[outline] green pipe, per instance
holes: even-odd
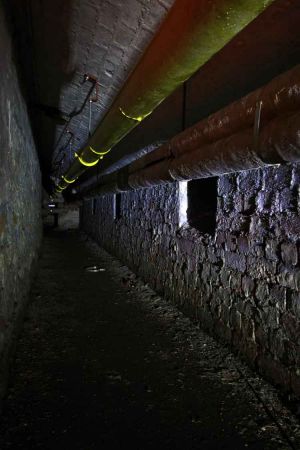
[[[122,139],[158,106],[169,95],[192,75],[275,0],[177,0],[171,9],[166,19],[138,64],[127,80],[114,102],[112,106],[96,129],[86,146],[75,154],[75,159],[56,187],[59,193],[74,182],[84,172],[90,167],[95,165]]]

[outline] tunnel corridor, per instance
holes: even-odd
[[[0,449],[81,449],[183,449],[297,449],[300,442],[300,427],[289,411],[281,402],[276,391],[235,358],[229,351],[210,338],[173,306],[162,299],[136,277],[131,271],[101,249],[84,234],[73,231],[48,231],[45,237],[38,272],[30,294],[30,303],[16,352],[8,394],[4,407],[0,430]],[[87,272],[86,268],[95,265],[103,270],[97,273]]]
[[[22,450],[161,449],[206,449],[300,450],[300,155],[300,0],[21,0],[0,0],[0,449]]]

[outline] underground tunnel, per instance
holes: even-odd
[[[252,449],[300,449],[300,43],[300,2],[296,0],[1,0],[0,5],[0,149],[0,449],[81,449]]]

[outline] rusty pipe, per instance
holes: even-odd
[[[131,74],[112,106],[84,148],[77,152],[76,158],[62,178],[58,188],[59,192],[64,189],[90,167],[95,165],[125,136],[146,117],[170,94],[193,74],[240,31],[275,0],[209,0],[177,0],[171,9],[166,19],[135,69]]]
[[[256,109],[259,102],[262,102],[261,118],[260,125],[262,126],[275,117],[300,109],[300,64],[276,77],[267,84],[225,107],[177,135],[156,151],[151,153],[143,159],[137,160],[133,168],[134,171],[140,167],[170,156],[176,157],[184,153],[189,152],[234,134],[244,129],[254,126]]]
[[[258,141],[258,146],[254,145],[253,127],[208,145],[203,146],[190,152],[185,153],[173,158],[168,158],[132,173],[128,178],[128,186],[133,189],[153,186],[170,182],[217,176],[240,171],[260,168],[276,164],[300,161],[300,112],[271,120],[261,131]]]
[[[122,170],[116,171],[110,176],[101,176],[101,193],[104,184],[114,182],[118,189],[146,187],[178,179],[196,178],[224,174],[229,172],[261,167],[267,164],[278,163],[291,160],[291,157],[282,156],[277,152],[264,154],[261,145],[261,136],[268,132],[270,124],[279,122],[278,129],[281,129],[280,125],[283,120],[287,120],[287,124],[291,127],[290,118],[300,110],[300,64],[280,75],[261,88],[236,101],[174,137],[169,142],[128,165]],[[182,165],[181,170],[185,167],[189,167],[189,175],[179,175],[177,166],[181,160]],[[92,187],[87,183],[79,187],[79,195],[85,195]],[[120,173],[127,173],[127,182],[118,183]],[[255,123],[256,117],[257,105],[261,106],[260,112],[261,118],[259,123]],[[202,170],[195,173],[195,164],[202,164]],[[270,130],[277,136],[278,130],[273,126]],[[298,122],[295,120],[296,128],[291,134],[296,136]],[[97,189],[92,185],[93,192],[98,193]],[[222,161],[218,163],[218,171],[216,165],[222,156]],[[263,145],[268,149],[268,145],[263,141]],[[206,165],[206,174],[203,170]],[[272,134],[268,139],[272,139]]]
[[[152,187],[173,182],[224,175],[245,170],[256,169],[278,164],[300,162],[300,112],[296,111],[269,121],[261,130],[258,139],[258,144],[254,145],[253,128],[248,128],[231,136],[219,140],[209,145],[203,146],[190,152],[183,153],[174,157],[168,157],[134,171],[132,164],[118,171],[103,177],[101,185],[83,194],[83,198],[90,198],[99,195],[121,192]]]
[[[300,109],[300,65],[298,65],[288,71],[276,77],[264,86],[252,92],[197,123],[192,127],[175,136],[155,151],[147,152],[148,156],[141,158],[143,152],[137,153],[128,159],[127,165],[132,162],[131,158],[135,157],[136,161],[130,166],[132,171],[136,171],[140,168],[171,156],[177,156],[183,153],[192,151],[206,145],[255,125],[255,112],[258,104],[261,103],[261,113],[260,126],[262,126],[275,117],[287,113]],[[98,177],[94,177],[78,187],[85,192],[90,188],[97,184]],[[115,171],[114,164],[103,173]],[[104,174],[100,172],[101,177]]]

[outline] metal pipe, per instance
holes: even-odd
[[[77,157],[64,175],[58,187],[59,192],[64,189],[90,167],[95,165],[125,136],[146,117],[170,94],[193,74],[230,40],[275,0],[223,0],[177,0],[171,9],[165,21],[148,48],[136,68],[131,74],[112,106],[84,148],[77,152]]]
[[[127,166],[123,169],[101,178],[101,185],[87,194],[91,196],[102,193],[112,192],[149,187],[174,181],[221,175],[232,172],[257,168],[279,163],[300,161],[300,64],[289,71],[277,77],[265,86],[251,93],[196,124],[173,138],[166,144]],[[78,194],[86,195],[84,190]]]
[[[93,102],[97,102],[99,98],[99,83],[96,77],[93,76],[89,74],[85,74],[83,78],[83,80],[80,84],[82,85],[88,81],[92,83],[92,85],[89,90],[84,100],[84,101],[79,109],[75,109],[74,111],[67,115],[68,119],[62,131],[59,136],[54,148],[54,152],[55,151],[61,141],[63,137],[68,131],[68,129],[73,118],[81,114],[85,108],[86,105],[88,101],[89,100]],[[96,88],[96,92],[95,97],[91,97],[95,90]]]
[[[258,147],[253,146],[253,129],[250,128],[211,144],[173,158],[167,158],[132,173],[133,168],[129,166],[115,173],[103,177],[102,184],[87,193],[82,193],[83,198],[89,198],[109,193],[114,193],[152,187],[172,182],[217,176],[246,170],[262,168],[267,166],[290,162],[300,162],[300,111],[283,117],[278,117],[266,124],[260,133]]]
[[[253,126],[254,140],[254,147],[258,138],[258,133],[257,124],[260,128],[266,123],[277,116],[300,109],[300,64],[292,69],[278,76],[272,80],[266,85],[260,88],[220,110],[174,137],[167,143],[161,146],[155,151],[149,152],[147,157],[141,158],[142,155],[134,155],[136,160],[130,167],[130,171],[133,172],[152,164],[160,160],[170,157],[175,157],[184,153],[189,152],[218,140],[229,136],[249,127]],[[90,189],[94,189],[100,179],[97,176],[79,186],[79,192],[86,192]],[[113,169],[114,165],[102,174],[118,169]],[[257,111],[259,114],[259,123],[255,119]],[[101,173],[101,180],[104,178]],[[259,104],[259,110],[256,109]],[[128,163],[132,163],[129,159]]]
[[[300,109],[300,64],[290,70],[276,77],[264,86],[250,93],[244,97],[232,103],[187,129],[173,138],[165,145],[156,151],[151,153],[146,157],[137,161],[133,167],[134,171],[157,160],[168,157],[176,157],[184,153],[189,152],[229,136],[249,127],[255,127],[255,113],[260,102],[261,102],[260,125],[262,126],[277,116]]]
[[[103,177],[119,170],[135,161],[140,158],[152,152],[160,147],[165,144],[165,141],[154,142],[147,146],[139,149],[129,155],[127,155],[113,163],[99,173],[90,177],[85,181],[80,183],[76,190],[78,190],[86,192],[90,189],[92,189],[99,184],[99,180],[102,184]]]
[[[278,117],[267,124],[261,131],[257,147],[254,144],[253,129],[251,128],[211,144],[173,158],[169,158],[133,173],[128,178],[128,185],[132,189],[153,186],[170,182],[217,176],[240,171],[261,168],[271,165],[289,162],[296,162],[300,160],[300,112],[282,117]]]

